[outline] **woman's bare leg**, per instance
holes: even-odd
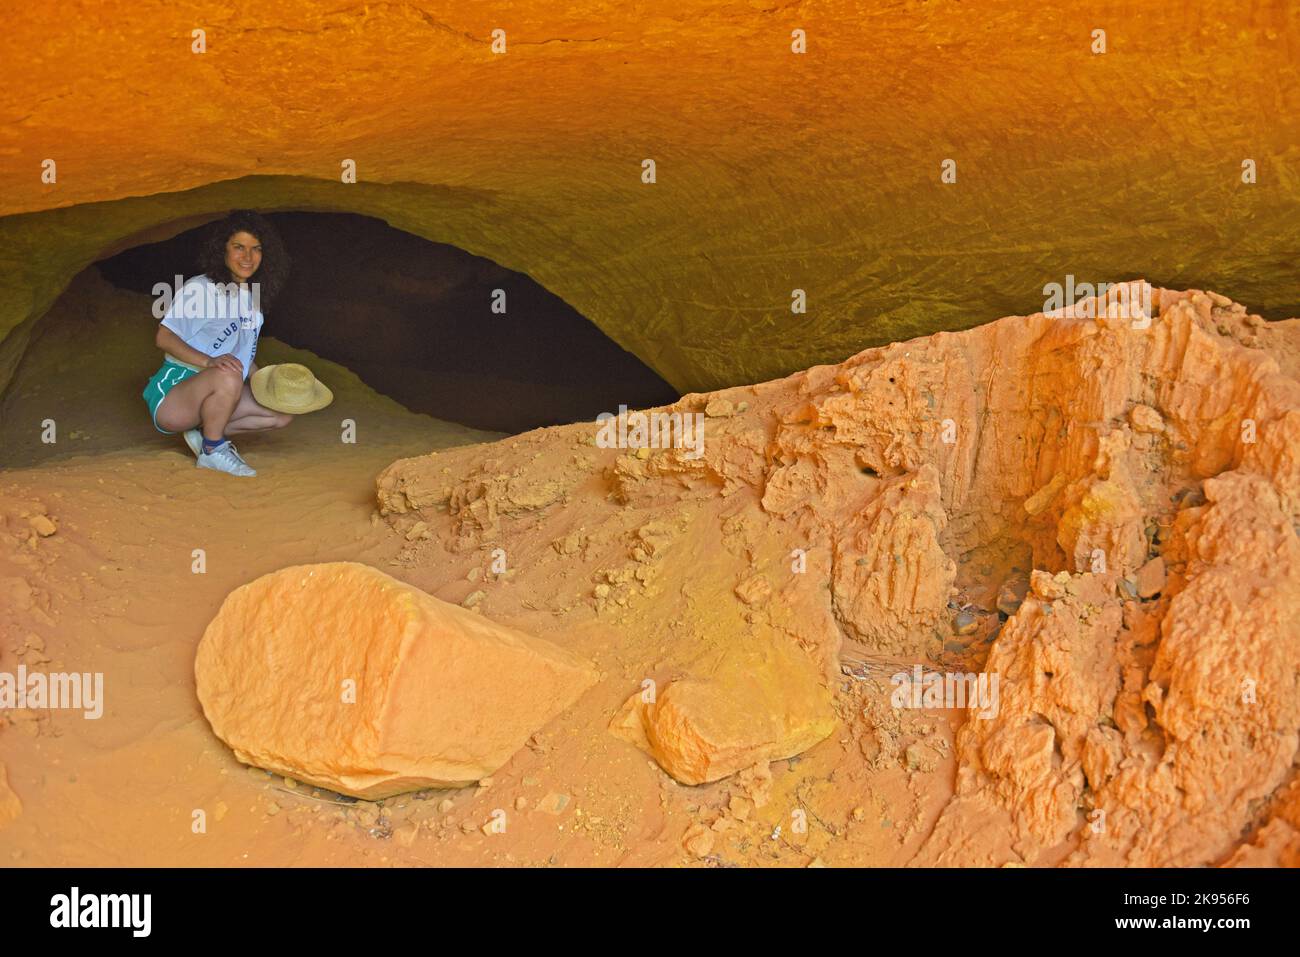
[[[174,432],[200,427],[204,437],[216,441],[223,437],[226,427],[242,397],[242,379],[238,374],[220,368],[208,368],[181,382],[169,391],[157,408],[155,419],[161,428]]]
[[[294,419],[291,414],[277,412],[260,405],[252,395],[248,382],[243,382],[240,398],[225,427],[225,434],[229,436],[244,433],[264,431],[285,427]]]

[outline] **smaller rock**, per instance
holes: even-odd
[[[706,416],[713,418],[728,417],[734,414],[735,410],[733,405],[729,400],[718,397],[713,397],[706,405],[704,411]]]
[[[552,792],[549,793],[538,802],[537,809],[544,813],[552,815],[559,815],[563,811],[570,801],[569,795]]]
[[[697,858],[705,857],[712,851],[714,836],[713,832],[701,823],[697,823],[690,826],[685,833],[682,840],[682,847],[688,853]]]
[[[1054,576],[1047,572],[1040,570],[1035,570],[1031,573],[1030,582],[1030,587],[1035,595],[1043,600],[1052,601],[1062,598],[1066,595],[1065,584],[1069,579],[1068,573],[1065,573],[1065,581],[1060,580],[1060,576]]]
[[[1163,557],[1156,557],[1144,564],[1138,571],[1136,577],[1136,590],[1138,595],[1145,600],[1156,596],[1162,591],[1165,585],[1167,576],[1165,563]]]
[[[578,551],[581,543],[579,534],[576,532],[572,532],[564,537],[553,542],[552,546],[559,554],[566,555],[572,555]]]
[[[1119,579],[1116,586],[1117,594],[1121,599],[1128,600],[1136,599],[1138,593],[1136,581],[1132,576]]]
[[[1023,576],[1015,576],[1008,579],[1001,585],[997,598],[996,607],[999,612],[1009,617],[1013,616],[1022,604],[1029,590],[1029,581]]]
[[[482,590],[476,590],[467,596],[461,603],[464,608],[474,608],[486,597],[486,593]]]
[[[516,798],[514,805],[515,809],[521,811],[527,808],[528,802],[527,797],[521,796]]]
[[[650,447],[646,446],[642,446],[635,450],[635,455],[638,460],[647,460],[651,455],[652,451]]]
[[[1133,407],[1129,414],[1130,423],[1136,432],[1150,434],[1158,434],[1163,432],[1165,428],[1163,418],[1157,410],[1148,406],[1140,404]]]
[[[955,634],[962,635],[967,635],[971,634],[977,630],[979,625],[979,619],[973,612],[964,610],[958,613],[953,622],[953,630]]]
[[[444,798],[438,805],[438,812],[441,814],[448,814],[454,807],[454,802],[449,798]]]
[[[423,521],[417,521],[407,532],[405,536],[406,540],[413,541],[423,536],[428,524]]]
[[[46,515],[38,514],[29,517],[28,521],[30,525],[37,533],[40,537],[48,537],[54,535],[57,531],[57,527],[53,521]]]

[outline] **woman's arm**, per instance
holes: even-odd
[[[211,365],[212,357],[189,346],[172,330],[165,326],[160,324],[155,339],[156,346],[176,358],[201,368],[207,368]]]

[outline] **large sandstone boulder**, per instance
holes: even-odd
[[[540,728],[594,684],[598,677],[587,663],[563,649],[440,600],[364,564],[343,562],[287,567],[232,591],[206,630],[195,663],[198,698],[215,732],[244,762],[346,794],[374,799],[425,787],[463,786],[495,772]]]

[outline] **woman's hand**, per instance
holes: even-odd
[[[208,362],[208,368],[216,368],[232,372],[243,377],[243,366],[239,359],[230,354],[224,354],[219,356],[210,358]]]

